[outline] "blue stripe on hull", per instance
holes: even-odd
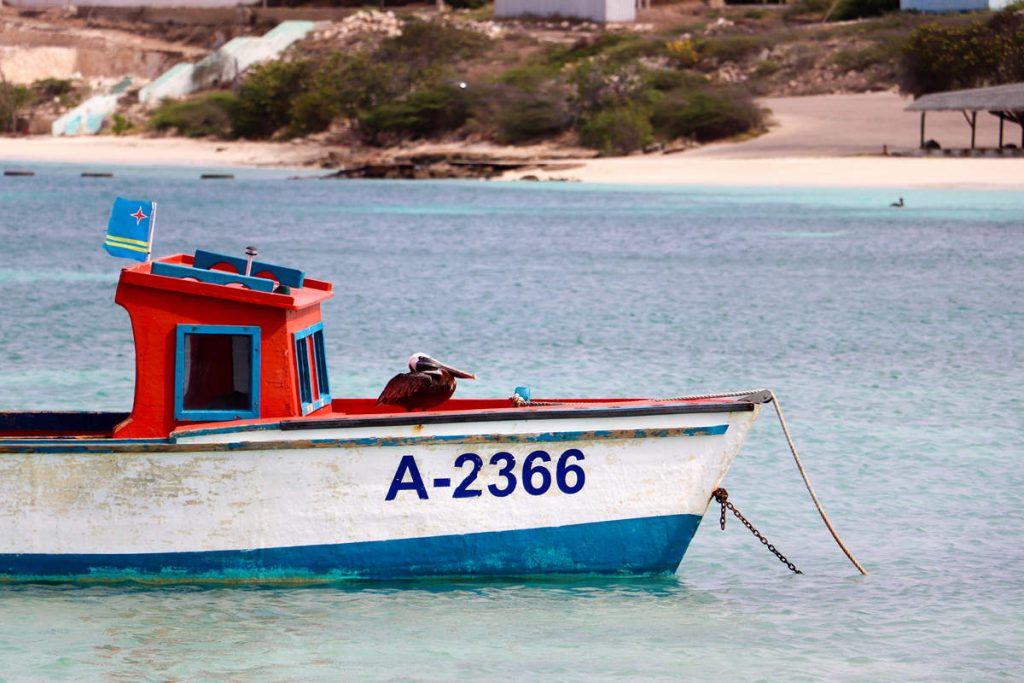
[[[674,515],[531,529],[383,541],[261,549],[257,550],[135,554],[0,554],[0,581],[78,580],[99,581],[292,583],[321,582],[356,578],[384,579],[450,576],[522,576],[577,573],[635,575],[668,574],[676,570],[701,519],[698,515]]]

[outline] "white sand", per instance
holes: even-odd
[[[320,156],[324,151],[316,145],[308,144],[209,141],[180,138],[148,138],[136,136],[103,136],[62,137],[40,136],[13,138],[0,138],[0,164],[15,162],[60,162],[93,165],[102,170],[102,165],[160,165],[210,167],[267,166],[300,166]]]
[[[763,104],[772,110],[775,124],[767,134],[745,142],[713,144],[683,153],[588,160],[581,169],[547,175],[573,178],[588,182],[642,184],[692,184],[748,186],[830,186],[902,188],[947,187],[998,189],[1024,189],[1024,158],[882,157],[883,145],[891,155],[916,151],[920,137],[920,114],[903,110],[911,101],[892,92],[766,99]],[[932,112],[926,116],[926,137],[935,139],[946,148],[970,147],[970,129],[960,112]],[[998,120],[987,114],[979,114],[976,143],[980,148],[997,146]],[[1004,141],[1020,145],[1020,126],[1005,125]]]
[[[909,100],[888,92],[862,95],[836,95],[796,98],[773,98],[765,101],[777,123],[766,135],[746,142],[716,144],[681,153],[581,160],[579,168],[511,173],[507,177],[516,178],[526,174],[576,179],[588,182],[639,184],[683,184],[757,186],[834,186],[903,188],[942,187],[1024,189],[1024,158],[970,158],[881,156],[883,145],[892,153],[912,152],[919,142],[919,114],[903,111]],[[243,166],[307,166],[325,155],[329,149],[312,142],[280,143],[221,142],[181,139],[103,136],[72,138],[35,137],[29,138],[0,138],[0,166],[14,167],[36,161],[67,162],[101,167],[105,164],[173,165],[218,167]],[[969,147],[969,128],[959,112],[928,114],[926,137],[937,139],[945,147]],[[998,120],[986,114],[979,114],[977,145],[995,147]],[[1008,124],[1005,128],[1006,141],[1020,144],[1020,127]]]

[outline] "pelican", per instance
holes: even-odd
[[[456,388],[456,378],[476,379],[475,375],[446,365],[423,353],[416,353],[410,357],[408,364],[410,372],[398,374],[390,380],[378,398],[377,405],[386,404],[404,406],[407,410],[432,408],[450,399]]]
[[[891,207],[898,208],[902,208],[905,206],[903,197],[899,197],[899,198],[898,202],[894,202],[890,204]]]

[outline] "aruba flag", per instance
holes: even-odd
[[[114,203],[103,247],[113,256],[128,258],[143,261],[148,260],[150,249],[150,239],[155,220],[156,202],[132,200],[117,197]]]

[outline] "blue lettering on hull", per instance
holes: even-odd
[[[350,579],[386,579],[476,576],[528,576],[568,574],[655,575],[675,572],[701,519],[698,515],[672,515],[552,527],[394,540],[248,550],[138,554],[0,554],[0,581],[100,581],[285,583],[326,582]]]

